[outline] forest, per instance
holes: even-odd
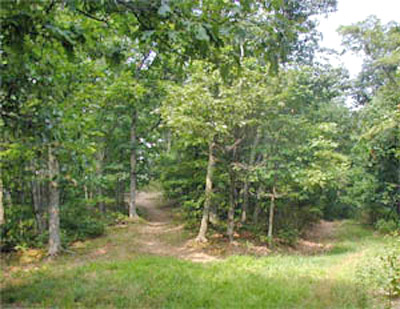
[[[330,64],[329,57],[342,55],[322,47],[317,18],[336,12],[337,0],[6,0],[0,2],[0,133],[0,304],[6,308],[400,308],[400,22],[382,23],[375,15],[354,24],[344,24],[339,28],[344,52],[357,54],[364,60],[360,73],[353,78],[345,67]]]

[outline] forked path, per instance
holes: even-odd
[[[184,225],[175,223],[173,219],[173,214],[171,208],[164,204],[161,193],[147,192],[140,192],[136,200],[139,211],[143,213],[143,217],[145,221],[138,224],[136,229],[137,249],[139,252],[164,256],[172,256],[197,262],[206,262],[218,260],[217,258],[203,252],[202,249],[191,241],[188,241],[183,229]]]

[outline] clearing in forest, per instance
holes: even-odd
[[[361,226],[350,222],[322,222],[311,230],[301,247],[309,245],[324,246],[325,250],[310,252],[295,251],[291,253],[271,253],[266,256],[257,256],[245,254],[211,254],[209,248],[196,246],[190,241],[192,237],[173,213],[173,208],[163,203],[161,194],[141,192],[138,197],[138,207],[144,218],[135,223],[121,224],[109,229],[106,236],[72,245],[71,254],[66,254],[53,261],[32,263],[27,265],[3,265],[2,286],[2,305],[7,308],[48,307],[73,308],[79,307],[90,308],[98,307],[105,308],[380,308],[379,304],[358,280],[357,274],[358,268],[380,249],[384,241]]]

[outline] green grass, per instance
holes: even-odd
[[[97,308],[373,308],[374,304],[364,286],[358,284],[356,273],[357,265],[367,262],[368,256],[377,252],[385,240],[373,236],[371,232],[359,226],[346,223],[341,225],[333,252],[317,256],[283,255],[275,255],[263,258],[257,258],[249,256],[235,256],[223,261],[201,264],[166,257],[148,256],[134,256],[129,259],[103,260],[86,261],[82,266],[78,263],[74,266],[68,258],[44,265],[36,272],[15,274],[13,279],[8,279],[2,292],[3,307],[12,306],[20,307]]]

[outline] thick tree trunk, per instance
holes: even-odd
[[[271,196],[269,215],[268,234],[267,233],[268,238],[268,242],[269,246],[272,246],[273,240],[273,232],[274,214],[275,203],[276,193],[275,186],[273,186]]]
[[[235,202],[235,182],[234,175],[232,170],[231,169],[229,173],[230,177],[230,182],[229,203],[228,215],[227,234],[230,242],[233,242],[234,238],[234,222]]]
[[[215,142],[213,140],[209,145],[209,155],[207,171],[206,180],[205,194],[205,198],[203,212],[200,229],[197,237],[196,238],[196,242],[207,242],[206,234],[208,226],[209,214],[211,204],[213,187],[213,175],[215,164],[214,150],[215,146]]]
[[[131,146],[130,163],[130,189],[129,212],[129,218],[135,219],[138,217],[136,207],[136,193],[137,178],[136,169],[137,159],[136,155],[137,147],[137,138],[136,134],[137,118],[137,110],[135,109],[132,114],[131,124],[130,141]]]
[[[5,216],[3,200],[3,184],[2,179],[1,166],[0,169],[0,225],[3,225],[5,222]]]
[[[248,212],[249,208],[249,179],[247,175],[244,183],[243,194],[243,202],[241,218],[241,222],[244,223],[247,221]],[[257,145],[258,145],[260,137],[260,131],[258,128],[257,131],[250,153],[249,162],[249,167],[251,168],[255,162]]]
[[[48,254],[52,257],[58,255],[61,249],[60,230],[59,205],[60,196],[59,187],[56,179],[58,175],[59,169],[58,162],[53,153],[51,147],[49,147],[49,152],[48,165],[50,182],[49,183],[49,250]]]

